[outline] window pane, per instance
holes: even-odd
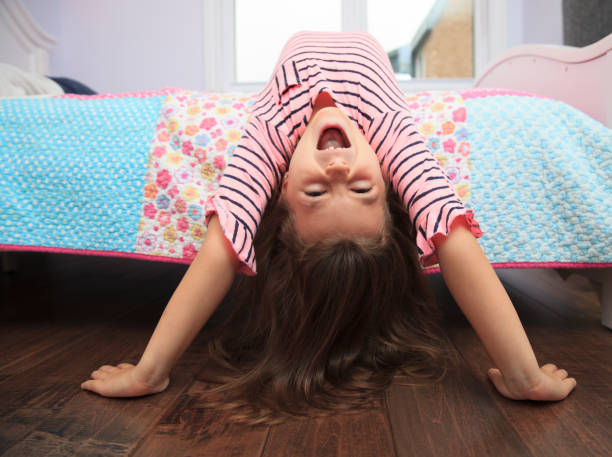
[[[235,0],[236,60],[236,72],[235,77],[237,82],[251,82],[268,80],[284,44],[295,33],[302,30],[321,31],[341,31],[341,0],[309,0],[304,3],[295,3],[284,0]]]
[[[378,39],[389,56],[398,79],[423,78],[473,78],[473,0],[368,0],[367,11],[368,31]]]

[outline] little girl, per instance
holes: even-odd
[[[229,291],[237,272],[253,277],[250,294],[242,302],[251,315],[246,325],[230,319],[226,336],[216,339],[226,345],[216,350],[231,368],[223,383],[260,405],[255,411],[280,409],[298,414],[308,405],[324,408],[332,395],[355,398],[345,393],[384,388],[397,370],[417,375],[421,369],[435,371],[437,360],[435,327],[417,259],[425,266],[439,263],[447,287],[479,336],[497,367],[487,373],[500,394],[511,399],[562,400],[573,390],[577,381],[553,364],[539,366],[512,303],[475,239],[482,233],[416,130],[386,55],[374,38],[365,33],[303,33],[295,34],[285,46],[270,81],[257,98],[246,129],[215,194],[207,202],[208,233],[204,243],[166,307],[138,365],[101,366],[80,387],[108,397],[139,396],[163,391],[169,384],[169,371]],[[237,356],[228,355],[232,327],[238,333]]]

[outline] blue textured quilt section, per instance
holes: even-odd
[[[0,244],[10,244],[78,249],[132,252],[140,218],[140,208],[149,150],[164,96],[145,98],[91,99],[82,100],[54,98],[0,99]]]
[[[596,121],[564,103],[532,97],[512,96],[493,96],[466,100],[470,130],[471,158],[471,205],[485,233],[480,242],[491,262],[612,262],[612,131]]]

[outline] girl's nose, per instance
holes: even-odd
[[[327,166],[325,170],[326,174],[331,178],[340,179],[346,179],[349,173],[350,169],[349,165],[345,160],[341,159],[335,159],[330,162]]]

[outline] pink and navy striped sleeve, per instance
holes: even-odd
[[[213,214],[217,214],[225,236],[230,242],[240,261],[239,272],[254,276],[256,269],[253,239],[266,205],[279,183],[280,179],[286,168],[286,161],[280,158],[271,144],[260,119],[252,115],[243,133],[240,141],[226,168],[218,188],[206,203],[206,224]]]
[[[466,208],[457,195],[447,176],[427,147],[423,138],[417,130],[411,115],[405,111],[387,112],[373,120],[366,137],[378,156],[384,177],[393,187],[408,211],[416,233],[416,244],[420,260],[423,266],[435,265],[438,261],[432,239],[436,235],[448,236],[453,223],[458,216],[464,218],[466,225],[475,237],[483,236],[478,224],[474,219],[472,210]]]
[[[436,263],[435,249],[431,239],[436,234],[447,235],[456,216],[464,216],[475,237],[481,234],[470,210],[466,209],[455,193],[451,184],[417,131],[386,54],[377,41],[368,33],[324,33],[302,32],[293,36],[284,47],[270,80],[253,105],[251,117],[238,146],[229,162],[219,188],[208,201],[206,207],[207,222],[212,214],[218,214],[225,236],[231,243],[241,262],[241,273],[255,275],[256,267],[252,241],[266,205],[283,174],[312,113],[312,104],[320,92],[328,92],[338,107],[356,123],[377,154],[385,178],[400,196],[411,217],[417,233],[416,243],[421,261],[425,266]]]

